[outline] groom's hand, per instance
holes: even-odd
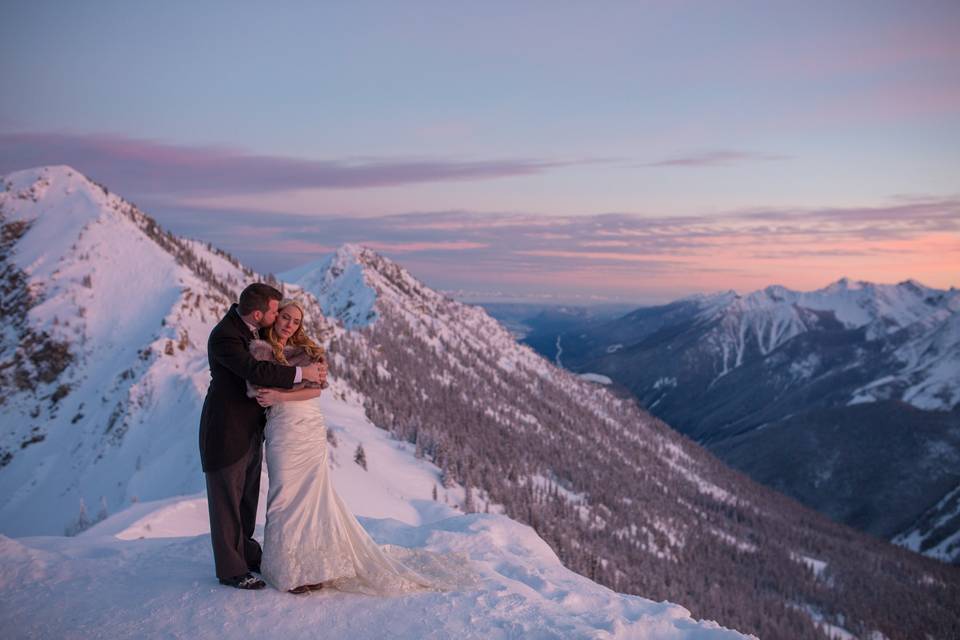
[[[258,390],[256,398],[257,402],[263,407],[269,407],[281,401],[282,396],[278,390],[270,388],[262,388]]]
[[[302,374],[302,379],[310,382],[320,384],[326,376],[326,364],[322,364],[314,363],[301,368]]]

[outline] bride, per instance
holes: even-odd
[[[380,595],[443,588],[443,575],[452,572],[443,566],[445,562],[459,564],[462,571],[463,558],[445,558],[425,551],[378,546],[349,511],[334,489],[328,466],[326,428],[318,400],[322,389],[316,385],[286,391],[272,388],[251,388],[259,403],[267,408],[266,451],[269,486],[261,574],[274,588],[299,594],[322,588],[329,588]],[[249,348],[255,358],[297,366],[324,361],[324,350],[306,335],[303,329],[304,309],[298,301],[284,300],[280,305],[276,323],[267,330],[267,340],[254,340]],[[425,569],[441,575],[428,577],[422,573]],[[422,570],[414,571],[407,564],[415,564]]]

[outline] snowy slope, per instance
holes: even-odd
[[[23,220],[31,225],[9,253],[10,262],[26,274],[36,302],[26,315],[28,331],[44,332],[70,346],[71,362],[55,381],[29,380],[4,405],[5,422],[0,442],[11,458],[0,472],[3,485],[14,489],[0,497],[0,521],[4,522],[4,534],[61,533],[78,514],[81,498],[94,510],[102,495],[109,511],[138,500],[199,491],[203,480],[196,474],[193,454],[197,414],[206,382],[204,343],[207,330],[227,301],[145,234],[137,223],[135,207],[107,192],[65,166],[9,174],[0,201],[6,222]],[[6,356],[24,340],[20,335],[3,344]]]
[[[623,638],[728,639],[748,637],[707,622],[695,622],[683,607],[616,593],[564,568],[552,550],[529,528],[500,515],[463,515],[456,507],[463,498],[462,488],[440,489],[437,502],[430,495],[439,482],[439,469],[415,457],[411,446],[398,443],[368,421],[358,400],[327,396],[321,401],[337,446],[332,447],[334,481],[345,501],[379,543],[462,555],[475,576],[458,591],[384,598],[325,591],[301,598],[269,589],[254,593],[222,588],[213,579],[206,504],[203,494],[135,505],[73,538],[48,537],[11,539],[0,536],[0,600],[0,628],[17,630],[15,637],[63,637],[90,632],[113,638],[159,636],[217,638],[234,628],[257,637],[313,638],[320,628],[326,638]],[[365,471],[351,460],[358,444],[364,447],[369,468]],[[267,477],[265,477],[257,535],[261,539]]]
[[[298,597],[268,589],[258,592],[243,592],[218,586],[210,575],[212,560],[208,535],[129,540],[108,537],[0,539],[0,565],[5,573],[0,586],[0,622],[11,637],[88,637],[131,638],[158,637],[221,638],[232,633],[265,638],[404,638],[409,640],[460,638],[643,638],[705,640],[753,637],[726,630],[711,622],[695,622],[683,607],[615,593],[565,569],[532,530],[501,516],[475,515],[452,518],[416,528],[393,521],[362,519],[363,524],[381,544],[405,545],[465,555],[478,575],[478,586],[448,593],[426,593],[394,598],[377,598],[334,592]]]
[[[902,394],[903,400],[922,409],[934,410],[952,407],[960,403],[960,316],[960,291],[953,290],[939,295],[938,305],[934,312],[909,326],[907,330],[909,337],[896,351],[896,356],[905,365],[895,380],[887,383],[888,389],[898,383],[907,385]],[[869,395],[873,397],[884,386],[875,383]]]
[[[926,511],[915,524],[899,534],[893,539],[894,543],[942,560],[946,562],[955,562],[960,548],[960,529],[956,524],[960,519],[960,485],[950,491],[935,505]]]
[[[3,397],[3,426],[0,432],[0,531],[8,535],[59,534],[137,501],[198,492],[204,487],[197,457],[197,423],[209,376],[206,355],[206,337],[245,283],[255,275],[228,256],[196,241],[181,240],[164,232],[133,205],[67,167],[45,167],[4,176],[0,207],[4,229],[18,229],[17,237],[0,255],[12,323],[5,323],[0,344],[0,374],[11,391]],[[49,353],[65,354],[54,364],[45,359]]]

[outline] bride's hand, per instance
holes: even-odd
[[[258,390],[256,397],[257,402],[263,407],[269,407],[282,401],[281,395],[278,390],[270,388],[265,388]]]

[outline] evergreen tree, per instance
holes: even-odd
[[[473,489],[470,484],[468,479],[465,483],[465,489],[464,512],[467,513],[473,513],[476,511],[474,498],[473,495]]]
[[[74,536],[89,528],[92,524],[88,516],[84,499],[81,497],[79,501],[79,511],[78,516],[74,523],[66,527],[65,534],[68,536]]]
[[[362,446],[362,444],[358,444],[355,453],[354,458],[354,462],[360,466],[366,471],[367,469],[367,462],[365,452]]]
[[[104,521],[108,516],[108,509],[106,500],[104,496],[101,496],[100,501],[100,508],[96,518],[96,522]]]
[[[441,476],[441,483],[444,489],[449,489],[455,486],[456,481],[453,475],[449,469],[443,468]]]

